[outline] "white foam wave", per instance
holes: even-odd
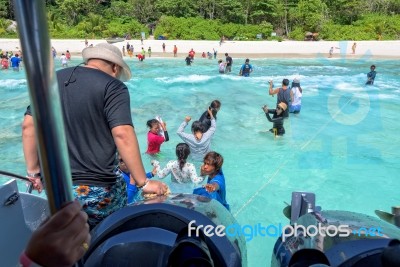
[[[20,80],[12,79],[5,79],[7,80],[2,80],[1,84],[0,82],[0,87],[9,88],[25,86],[26,84],[26,79],[18,79]]]
[[[210,80],[214,78],[215,78],[215,76],[201,75],[196,75],[182,76],[182,75],[174,78],[168,77],[155,78],[156,81],[168,84],[179,83],[191,83],[189,84],[196,83],[202,83]]]

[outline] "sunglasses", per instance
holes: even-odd
[[[276,109],[279,110],[284,110],[282,108],[278,106]]]

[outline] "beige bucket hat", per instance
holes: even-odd
[[[99,43],[97,45],[83,49],[82,54],[83,59],[86,64],[89,59],[99,59],[106,60],[110,62],[114,63],[121,67],[122,67],[122,73],[119,79],[123,82],[130,80],[131,76],[132,76],[131,71],[128,65],[124,62],[121,51],[115,46],[111,44],[105,43]]]

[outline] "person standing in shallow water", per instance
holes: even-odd
[[[159,163],[156,159],[151,161],[152,164],[156,169],[157,174],[159,178],[164,178],[170,174],[171,174],[171,181],[177,183],[188,183],[193,182],[191,183],[197,184],[201,183],[204,179],[204,177],[198,176],[194,164],[187,162],[187,159],[190,154],[190,150],[189,146],[185,143],[179,143],[176,147],[176,152],[177,160],[173,160],[169,161],[165,167],[161,168]]]
[[[191,128],[192,133],[190,134],[184,132],[184,130],[191,118],[190,116],[186,116],[185,119],[180,126],[177,131],[178,136],[187,144],[189,145],[192,159],[196,161],[201,161],[206,153],[210,151],[211,139],[214,134],[216,130],[216,122],[213,116],[211,109],[208,109],[208,112],[211,119],[211,126],[208,131],[204,132],[204,128],[203,124],[199,121],[193,121]]]
[[[226,59],[226,67],[225,72],[227,73],[229,72],[230,74],[232,66],[233,62],[232,57],[229,56],[228,53],[225,53]]]
[[[203,163],[201,167],[201,176],[205,176],[208,175],[207,183],[202,187],[194,189],[193,194],[204,196],[209,198],[214,199],[221,203],[228,211],[230,211],[230,207],[226,199],[226,187],[224,174],[222,170],[223,160],[223,156],[216,152],[212,151],[204,155]]]
[[[367,75],[367,80],[366,85],[372,85],[374,84],[375,76],[376,78],[376,73],[375,69],[376,67],[375,65],[371,65],[370,70],[371,70]]]
[[[262,108],[266,115],[267,119],[271,122],[273,122],[273,127],[269,131],[277,135],[281,136],[285,134],[285,130],[283,126],[284,122],[284,115],[283,117],[284,112],[287,108],[287,105],[282,102],[277,105],[276,109],[269,109],[265,104]],[[272,119],[269,114],[273,114],[273,115]]]
[[[282,102],[286,104],[286,106],[289,106],[290,98],[289,80],[287,79],[283,79],[281,87],[273,89],[273,82],[271,81],[269,81],[269,95],[273,96],[273,95],[277,94],[278,95],[277,100],[277,104],[281,103]],[[289,117],[289,113],[287,109],[285,109],[285,111],[283,115],[285,118]]]
[[[199,119],[199,120],[203,125],[203,133],[207,132],[208,130],[211,126],[211,117],[209,114],[208,110],[206,110],[201,116]],[[221,102],[218,100],[213,100],[210,105],[208,109],[210,109],[215,120],[217,120],[217,118],[216,116],[221,107]]]
[[[251,72],[253,71],[253,67],[252,66],[249,62],[249,59],[246,59],[244,64],[241,67],[239,74],[239,76],[249,77]]]

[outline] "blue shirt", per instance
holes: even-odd
[[[117,173],[118,172],[120,172],[122,174],[125,181],[127,185],[127,203],[129,204],[133,202],[139,190],[138,189],[136,185],[134,185],[130,184],[130,174],[128,173],[126,173],[118,169]],[[150,179],[150,178],[154,177],[153,176],[151,172],[147,172],[149,173],[146,173],[146,177]]]
[[[229,210],[230,210],[230,207],[226,200],[226,191],[225,180],[224,175],[221,169],[215,177],[211,178],[209,177],[207,182],[208,184],[217,183],[219,187],[219,189],[218,190],[211,193],[207,192],[207,191],[204,187],[194,189],[193,194],[196,194],[208,197],[212,199],[214,199],[220,202],[223,206]]]
[[[242,65],[241,70],[241,75],[245,77],[247,77],[251,74],[250,73],[253,69],[251,64],[247,63],[246,63]]]
[[[13,57],[10,59],[11,63],[11,67],[16,68],[18,68],[21,61],[22,60],[18,57],[14,57],[16,56]]]

